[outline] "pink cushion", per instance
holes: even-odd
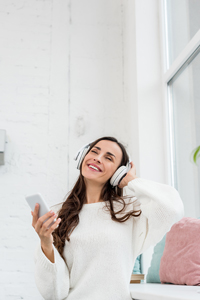
[[[161,258],[159,274],[161,283],[169,283],[187,285],[200,285],[200,219],[196,219],[189,217],[183,217],[180,221],[175,223],[167,234],[165,246],[162,258]]]

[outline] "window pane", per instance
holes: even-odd
[[[200,145],[200,56],[199,51],[194,56],[190,59],[173,79],[169,83],[171,99],[173,127],[172,130],[174,136],[172,144],[173,154],[173,164],[175,185],[183,199],[185,204],[185,211],[187,216],[196,217],[200,217],[200,157],[197,161],[197,166],[193,161],[193,150]]]
[[[200,28],[200,0],[166,0],[167,18],[168,41],[168,45],[169,65],[173,62],[191,39],[197,32]]]

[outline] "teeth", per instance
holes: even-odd
[[[97,168],[92,165],[89,165],[89,167],[90,167],[98,171],[99,171]]]

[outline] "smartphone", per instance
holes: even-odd
[[[30,207],[32,211],[34,211],[36,203],[37,203],[39,204],[39,208],[38,217],[40,217],[44,215],[45,214],[50,211],[50,207],[49,209],[48,205],[41,195],[42,194],[38,193],[36,194],[30,195],[25,197],[26,200]],[[55,218],[52,223],[51,223],[47,229],[48,229],[55,223],[56,219],[57,218]],[[42,223],[44,223],[51,217],[49,217]]]

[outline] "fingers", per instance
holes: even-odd
[[[136,176],[136,168],[133,162],[131,160],[130,165],[131,163],[131,168],[129,172],[134,172]]]
[[[46,222],[50,222],[47,224],[50,224],[55,218],[55,214],[52,210],[50,211],[42,216],[43,217],[38,218],[37,222],[35,224],[35,228],[36,232],[40,232],[39,231],[44,224],[46,224]],[[46,221],[43,225],[43,222],[47,219],[48,219],[51,218],[51,222],[48,221],[50,220]]]
[[[34,211],[32,212],[31,212],[33,217],[32,221],[32,225],[35,229],[35,225],[38,219],[39,205],[40,204],[36,204],[35,207]]]
[[[50,217],[47,221],[44,222],[46,223],[43,223],[40,229],[40,234],[42,235],[50,228],[48,228],[51,223],[52,225],[52,221],[53,223],[57,216],[55,213],[54,215]],[[37,225],[36,226],[37,228]]]
[[[52,224],[50,228],[48,228],[51,223],[52,223],[55,218],[55,216],[52,216],[49,220],[44,223],[40,229],[39,234],[40,237],[50,237],[51,233],[56,229],[61,220],[60,218],[55,221],[56,222]],[[48,225],[47,223],[48,221]]]
[[[50,217],[54,216],[55,219],[55,214],[52,210],[48,212],[42,216],[38,219],[39,223],[41,223],[41,224],[47,219]]]
[[[61,221],[61,220],[59,217],[54,224],[46,231],[46,235],[50,235],[57,227]]]

